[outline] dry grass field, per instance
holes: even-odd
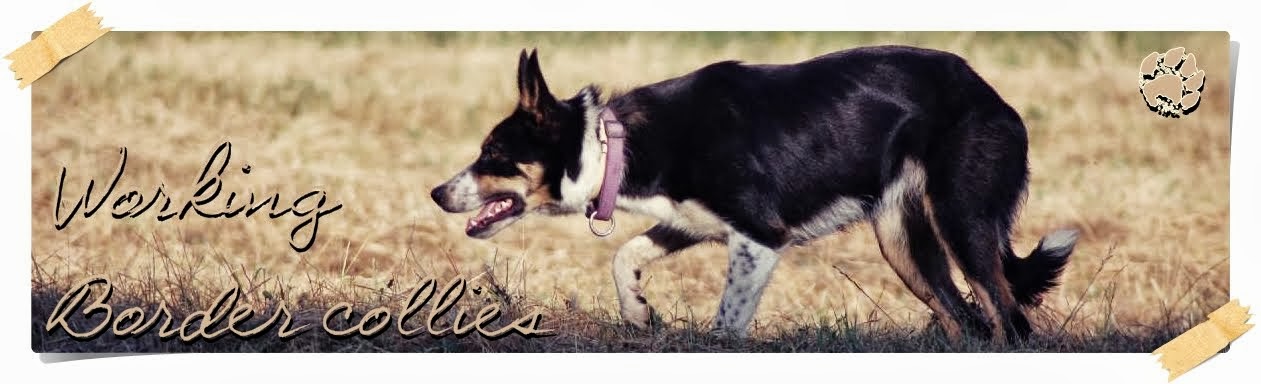
[[[428,191],[474,159],[482,136],[516,103],[515,64],[520,49],[537,47],[551,90],[564,98],[591,82],[611,92],[679,75],[716,60],[735,59],[757,63],[787,63],[858,45],[896,43],[950,50],[966,58],[1023,115],[1030,134],[1031,184],[1014,235],[1016,253],[1026,255],[1042,235],[1062,226],[1080,229],[1081,239],[1061,282],[1035,314],[1038,337],[1002,351],[1151,351],[1228,300],[1229,53],[1225,33],[151,33],[111,32],[33,85],[32,349],[48,351],[988,351],[983,343],[951,348],[930,326],[930,312],[901,283],[881,256],[870,227],[864,224],[785,253],[767,289],[748,341],[723,341],[707,335],[724,282],[726,254],[719,246],[697,247],[645,268],[646,296],[661,317],[657,329],[638,331],[619,325],[610,268],[614,248],[653,223],[621,213],[617,233],[607,238],[592,237],[583,218],[528,217],[486,242],[463,235],[465,215],[444,214],[429,198]],[[554,336],[538,338],[400,338],[392,332],[377,338],[331,339],[316,332],[281,343],[274,337],[187,344],[148,336],[123,339],[106,335],[86,343],[42,330],[52,308],[72,283],[92,274],[105,274],[115,286],[111,303],[153,306],[162,301],[179,313],[202,309],[227,287],[241,286],[244,301],[265,309],[284,299],[298,319],[317,326],[326,309],[338,302],[354,303],[359,314],[377,304],[397,306],[425,278],[469,277],[488,290],[469,300],[502,304],[509,319],[537,310]],[[159,184],[179,202],[194,195],[194,182],[214,147],[225,140],[233,144],[224,191],[280,196],[281,207],[311,189],[322,189],[343,208],[321,219],[313,248],[301,254],[290,248],[290,232],[300,221],[296,216],[156,221],[157,208],[135,219],[114,220],[105,208],[88,219],[79,214],[62,231],[54,228],[58,180],[66,167],[64,209],[71,208],[90,180],[106,184],[119,164],[119,147],[128,147],[127,169],[117,189],[150,195]],[[1138,92],[1137,66],[1147,53],[1177,46],[1193,51],[1208,74],[1201,107],[1189,116],[1171,120],[1148,111]]]

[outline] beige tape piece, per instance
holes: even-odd
[[[1163,367],[1169,371],[1169,380],[1171,381],[1215,355],[1223,349],[1231,342],[1254,326],[1246,323],[1250,316],[1247,307],[1241,307],[1238,300],[1232,300],[1208,315],[1208,320],[1196,326],[1156,349],[1153,354],[1160,355],[1159,359]]]
[[[93,11],[89,10],[89,3],[62,18],[30,41],[4,57],[13,61],[9,68],[13,71],[21,89],[51,71],[60,61],[81,50],[113,28],[101,28],[102,17],[95,16]]]

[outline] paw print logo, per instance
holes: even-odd
[[[1172,48],[1164,53],[1152,52],[1142,62],[1139,69],[1141,77],[1139,90],[1150,110],[1166,117],[1176,118],[1189,114],[1198,108],[1205,81],[1205,70],[1198,69],[1195,54],[1186,53],[1184,47]]]

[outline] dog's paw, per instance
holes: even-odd
[[[736,341],[745,339],[748,335],[743,331],[719,324],[708,331],[710,336],[720,340],[731,341]]]
[[[1184,48],[1178,47],[1164,53],[1152,52],[1141,62],[1139,70],[1141,76],[1139,89],[1149,109],[1163,116],[1176,118],[1189,114],[1199,107],[1206,74],[1204,70],[1198,68],[1197,60],[1193,53],[1186,53]]]
[[[630,314],[624,312],[621,314],[622,324],[629,328],[639,331],[644,331],[655,330],[659,328],[663,325],[663,321],[658,312],[652,306],[647,306],[643,312],[638,312]]]
[[[623,322],[628,325],[640,329],[649,329],[652,325],[654,312],[650,306],[644,305],[621,309],[620,316]]]
[[[723,340],[736,339],[736,333],[730,329],[724,328],[718,328],[716,327],[709,330],[709,336],[718,339]]]

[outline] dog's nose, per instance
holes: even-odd
[[[431,197],[435,202],[441,206],[445,206],[447,195],[447,190],[444,186],[440,186],[431,190]]]

